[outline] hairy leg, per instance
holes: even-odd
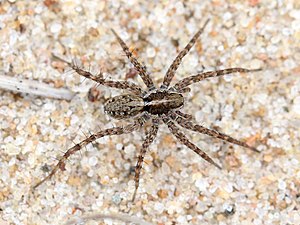
[[[205,28],[209,21],[209,18],[202,27],[193,37],[185,47],[177,56],[168,69],[164,78],[163,83],[161,86],[161,88],[168,88],[174,76],[176,71],[178,68],[184,57],[190,50],[193,46]]]
[[[171,120],[169,117],[165,116],[163,116],[163,121],[168,127],[171,132],[181,143],[185,145],[189,148],[195,152],[201,157],[208,162],[212,164],[218,168],[221,169],[221,166],[220,166],[211,159],[207,154],[194,144],[188,140],[188,139],[179,129]]]
[[[192,84],[203,80],[207,78],[220,76],[238,72],[241,73],[247,73],[260,71],[263,69],[253,69],[235,68],[230,68],[222,70],[205,72],[190,76],[181,80],[174,85],[175,90],[176,90],[180,91],[185,89],[188,86]]]
[[[146,134],[146,136],[145,141],[144,141],[138,157],[138,161],[135,168],[135,190],[132,199],[132,201],[134,201],[136,196],[137,191],[139,186],[139,182],[140,174],[142,168],[142,164],[146,153],[150,145],[154,140],[157,134],[158,128],[159,127],[158,120],[153,120],[153,123],[151,128]]]
[[[90,79],[96,82],[101,85],[119,89],[126,89],[131,91],[136,94],[141,96],[144,94],[142,89],[137,85],[129,82],[127,81],[115,81],[104,79],[102,73],[97,74],[99,75],[94,75],[88,71],[84,70],[74,63],[69,62],[55,55],[53,55],[54,58],[65,63],[77,73],[82,76],[86,78]]]
[[[175,111],[177,115],[178,115],[188,120],[192,120],[193,118],[193,116],[182,112],[178,110],[176,111]],[[172,112],[171,115],[174,115]]]
[[[244,142],[240,141],[229,136],[220,132],[210,129],[204,127],[200,125],[192,123],[192,122],[185,118],[177,116],[175,113],[171,112],[170,115],[170,117],[174,120],[182,127],[186,129],[201,133],[216,138],[244,147],[252,150],[256,152],[260,152],[255,148],[250,146]]]
[[[115,35],[118,41],[121,46],[127,57],[133,65],[138,72],[144,82],[148,88],[148,89],[152,89],[151,90],[155,88],[154,84],[149,74],[146,70],[144,66],[142,66],[140,62],[134,57],[132,53],[129,49],[126,44],[116,32],[112,29],[113,34]]]
[[[100,131],[95,134],[90,135],[89,137],[67,150],[56,165],[49,174],[48,176],[41,180],[32,187],[32,189],[35,189],[47,180],[48,180],[60,169],[64,169],[66,161],[69,157],[77,152],[90,143],[91,143],[97,139],[98,139],[105,136],[118,135],[129,133],[133,132],[133,131],[138,129],[141,125],[140,121],[134,123],[123,127],[115,127]]]

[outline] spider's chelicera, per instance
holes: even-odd
[[[209,21],[208,19],[200,30],[196,33],[183,50],[177,56],[167,71],[162,84],[160,88],[156,88],[145,67],[137,60],[124,42],[113,29],[112,30],[123,50],[130,61],[138,72],[147,87],[147,91],[143,90],[139,85],[126,81],[116,81],[104,79],[102,72],[95,75],[81,68],[74,63],[72,63],[56,57],[64,62],[80,75],[95,81],[99,84],[105,86],[119,89],[128,90],[131,94],[120,95],[112,98],[107,101],[104,106],[105,112],[112,117],[119,119],[134,118],[134,122],[128,125],[101,130],[96,133],[91,135],[68,150],[62,157],[53,169],[48,176],[38,182],[33,188],[37,187],[50,178],[59,170],[64,168],[66,160],[72,155],[88,144],[104,136],[119,135],[133,132],[143,126],[146,121],[151,121],[152,123],[150,130],[146,131],[146,137],[143,143],[138,157],[138,161],[135,168],[135,189],[132,200],[134,201],[139,184],[139,179],[144,157],[150,145],[155,140],[160,122],[166,124],[170,131],[178,140],[196,153],[206,161],[221,169],[221,167],[216,163],[202,150],[190,141],[183,132],[180,131],[179,126],[188,130],[208,135],[252,150],[258,152],[256,148],[250,146],[244,142],[240,141],[220,132],[196,124],[191,120],[192,116],[181,112],[180,109],[184,104],[184,99],[183,94],[190,90],[188,86],[192,84],[203,80],[207,78],[220,76],[237,72],[246,73],[259,71],[260,69],[231,68],[222,70],[204,72],[187,77],[177,82],[174,86],[169,87],[173,77],[183,58],[191,49]]]

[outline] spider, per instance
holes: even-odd
[[[126,44],[114,30],[112,31],[127,57],[133,65],[147,87],[146,91],[136,84],[126,81],[105,80],[102,73],[95,75],[72,63],[58,57],[55,57],[65,63],[81,76],[95,81],[100,85],[129,91],[130,93],[117,96],[109,99],[104,106],[104,111],[110,116],[117,119],[124,119],[133,118],[133,122],[127,125],[105,129],[91,135],[84,140],[67,150],[56,165],[48,175],[33,186],[34,189],[49,179],[59,170],[63,170],[67,159],[72,155],[87,145],[102,137],[106,136],[127,134],[137,130],[143,126],[147,120],[151,122],[151,128],[146,132],[144,141],[140,150],[137,163],[135,167],[135,188],[132,199],[134,202],[139,185],[140,175],[144,158],[151,144],[157,136],[158,129],[161,122],[167,125],[170,131],[176,138],[180,142],[196,153],[205,160],[220,169],[222,168],[206,153],[188,139],[184,133],[180,131],[179,126],[185,129],[204,134],[216,138],[259,152],[256,148],[250,146],[246,143],[238,140],[220,132],[205,127],[192,122],[192,116],[179,111],[184,105],[184,93],[189,92],[190,85],[211,77],[215,77],[238,72],[245,73],[260,71],[262,69],[229,68],[222,70],[204,72],[193,75],[180,80],[174,85],[170,87],[170,84],[176,72],[184,57],[191,49],[210,20],[208,19],[174,60],[165,75],[162,84],[158,89],[154,84],[149,74],[144,66],[133,55]]]

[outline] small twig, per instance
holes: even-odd
[[[85,223],[90,220],[100,220],[107,219],[118,220],[124,222],[132,223],[140,225],[154,225],[139,218],[130,216],[125,214],[104,214],[98,213],[100,214],[95,213],[93,214],[87,215],[76,219],[72,219],[66,222],[65,225],[81,224]]]
[[[12,77],[4,75],[0,75],[0,89],[8,90],[17,92],[41,96],[51,98],[70,100],[74,97],[74,93],[67,89],[63,88],[55,88],[47,84],[37,81]]]

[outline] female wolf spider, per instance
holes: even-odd
[[[135,168],[135,189],[132,200],[134,201],[139,185],[139,179],[144,157],[150,145],[154,140],[157,135],[159,124],[161,121],[166,124],[170,131],[178,140],[196,153],[205,160],[220,169],[222,168],[216,163],[203,151],[189,140],[184,133],[179,130],[178,125],[188,130],[204,134],[259,152],[256,148],[252,147],[245,143],[220,132],[195,124],[191,120],[192,116],[181,112],[179,109],[184,105],[184,100],[183,93],[187,92],[191,89],[187,87],[192,84],[203,80],[207,78],[225,75],[237,72],[246,73],[260,71],[260,69],[231,68],[227,69],[200,73],[185,78],[179,81],[174,86],[169,87],[173,77],[183,58],[190,50],[205,28],[209,21],[208,19],[200,30],[195,34],[183,50],[177,56],[167,71],[162,84],[159,89],[155,86],[146,69],[133,55],[125,43],[113,29],[112,31],[121,46],[127,57],[133,65],[147,87],[147,91],[143,90],[139,85],[126,81],[118,81],[108,80],[104,78],[101,72],[96,76],[74,64],[57,57],[56,58],[64,62],[76,72],[80,75],[97,82],[98,84],[109,87],[128,90],[131,94],[120,95],[109,99],[104,105],[104,109],[107,114],[113,118],[122,119],[133,118],[134,122],[128,125],[101,130],[96,133],[91,135],[84,140],[67,150],[56,165],[48,175],[32,187],[36,188],[44,182],[52,177],[59,169],[63,169],[68,158],[88,144],[104,136],[119,135],[133,132],[143,126],[146,121],[151,120],[152,124],[150,130],[146,131],[146,137],[143,143],[138,157],[138,161]]]

